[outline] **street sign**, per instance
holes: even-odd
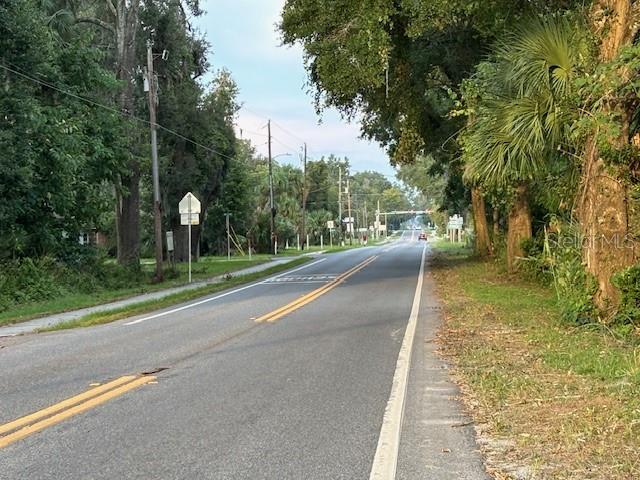
[[[329,220],[328,222],[327,220],[327,228],[330,229],[336,228],[335,227],[335,225],[333,220]]]
[[[346,217],[342,219],[342,222],[345,223],[350,224],[354,223],[354,218],[352,217]]]
[[[463,217],[456,214],[453,216],[449,217],[448,228],[451,229],[461,229],[463,226]]]
[[[199,225],[199,215],[201,212],[201,205],[199,200],[190,192],[188,192],[179,203],[179,211],[181,218],[181,225],[188,225],[188,242],[187,244],[189,248],[188,265],[188,272],[189,284],[192,280],[191,261],[192,254],[191,225]]]
[[[173,231],[167,231],[166,234],[167,250],[170,252],[174,251],[174,246]]]
[[[201,204],[199,200],[189,191],[182,199],[179,203],[179,214],[197,213],[201,213]]]
[[[199,225],[199,214],[197,213],[182,213],[180,214],[181,220],[181,225]]]

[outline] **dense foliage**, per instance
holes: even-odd
[[[559,297],[573,299],[566,302],[567,316],[580,321],[605,321],[633,317],[633,271],[637,258],[638,194],[637,168],[640,157],[638,22],[640,2],[633,0],[482,2],[466,0],[422,2],[382,0],[374,2],[316,2],[312,0],[287,0],[280,25],[285,43],[301,43],[318,110],[330,105],[361,121],[363,134],[387,147],[402,179],[435,201],[441,212],[469,212],[473,217],[477,252],[483,255],[498,254],[504,238],[508,268],[514,272],[528,252],[536,253],[527,266],[539,265],[543,272],[553,263]],[[551,252],[548,231],[556,221],[557,245],[569,245]]]

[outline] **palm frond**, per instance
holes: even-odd
[[[541,176],[554,156],[549,153],[563,140],[573,113],[572,108],[567,108],[565,100],[571,92],[574,77],[586,55],[583,51],[586,44],[580,36],[580,29],[564,18],[551,17],[547,19],[533,19],[517,28],[500,43],[492,66],[484,65],[476,80],[480,85],[483,95],[476,109],[476,115],[461,138],[466,166],[464,178],[468,182],[502,185],[532,180]]]

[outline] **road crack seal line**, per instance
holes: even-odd
[[[99,405],[126,393],[145,384],[156,382],[156,376],[143,374],[141,375],[131,375],[123,376],[105,384],[94,387],[80,394],[67,399],[48,407],[10,422],[0,425],[0,449],[44,429],[57,424],[74,416],[94,408]]]

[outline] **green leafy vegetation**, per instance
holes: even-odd
[[[223,273],[227,267],[205,259],[228,253],[225,214],[230,213],[234,269],[257,263],[240,260],[251,248],[254,255],[271,251],[269,163],[248,141],[236,137],[234,127],[239,109],[238,88],[230,71],[215,69],[208,60],[212,47],[190,22],[203,13],[197,0],[130,0],[67,1],[7,0],[0,7],[0,231],[0,322],[4,323],[103,302],[183,282],[186,261],[193,256],[195,279]],[[329,243],[328,221],[334,221],[336,244],[346,237],[339,215],[338,177],[343,174],[343,218],[347,215],[346,181],[351,181],[352,213],[359,227],[372,225],[378,201],[383,209],[408,209],[410,193],[376,172],[350,172],[349,159],[330,156],[308,160],[307,170],[273,161],[275,232],[281,251],[309,235],[310,244]],[[151,81],[160,92],[157,110],[162,232],[173,232],[173,252],[165,252],[165,282],[152,284],[150,267],[140,260],[153,254],[155,245],[149,137],[148,87]],[[193,227],[190,245],[187,226],[182,226],[177,203],[190,190],[202,203],[200,224]],[[146,78],[148,46],[154,59],[154,79]]]
[[[632,0],[490,2],[486,4],[468,0],[425,2],[378,1],[374,7],[355,1],[343,2],[338,10],[332,2],[320,4],[312,0],[287,0],[280,25],[285,43],[302,45],[317,108],[336,107],[349,117],[359,116],[363,135],[387,147],[392,163],[399,167],[399,177],[418,189],[432,208],[446,214],[465,214],[474,227],[473,237],[478,255],[505,258],[508,271],[520,270],[526,254],[523,244],[544,236],[553,221],[565,228],[575,226],[581,241],[574,251],[555,248],[546,258],[528,258],[529,266],[537,262],[553,276],[568,317],[579,323],[594,322],[614,324],[630,315],[628,296],[614,286],[613,276],[637,264],[638,184],[637,168],[640,152],[638,77],[640,64],[637,21],[639,2]]]

